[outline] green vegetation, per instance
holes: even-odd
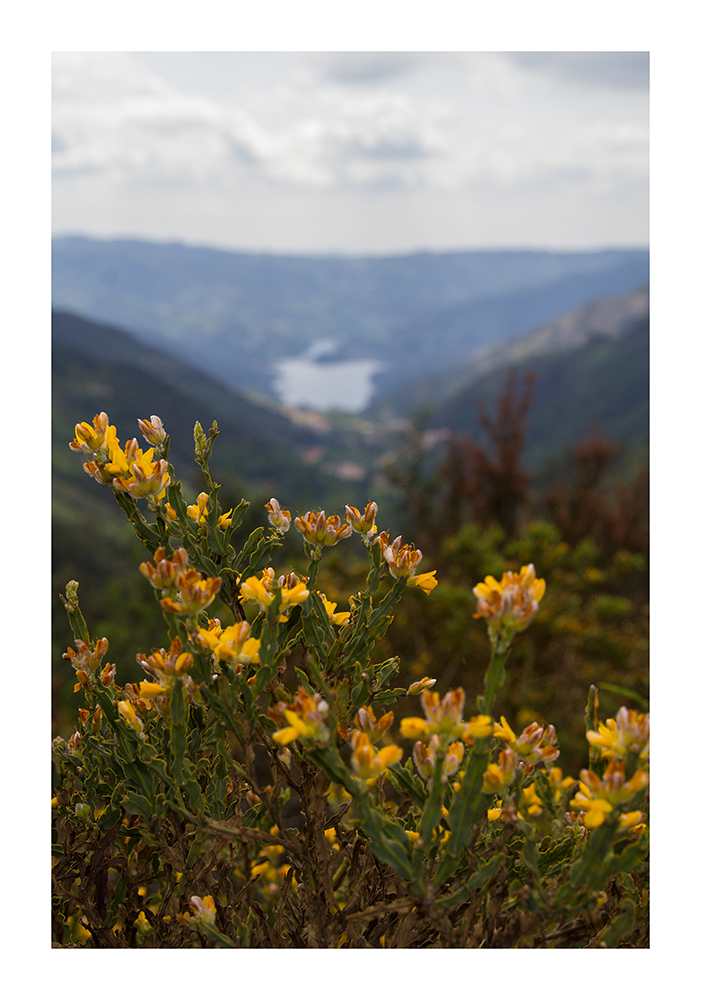
[[[630,581],[646,571],[640,553],[610,549],[616,525],[601,497],[597,537],[569,544],[553,523],[520,524],[513,506],[525,498],[523,479],[505,507],[496,472],[517,471],[518,452],[481,454],[483,497],[469,491],[469,469],[455,467],[446,481],[447,496],[418,482],[411,498],[439,565],[429,570],[416,546],[377,528],[385,519],[377,504],[345,508],[345,518],[315,510],[296,518],[273,498],[265,506],[267,525],[244,531],[245,500],[228,509],[209,467],[218,428],[194,427],[195,460],[206,488],[188,498],[171,462],[170,438],[158,416],[138,421],[147,449],[133,439],[122,446],[105,412],[77,426],[70,446],[98,489],[117,505],[149,555],[134,575],[162,616],[160,645],[136,649],[142,680],[126,682],[119,663],[105,661],[111,646],[81,609],[78,581],[67,582],[63,603],[73,637],[62,666],[72,677],[78,709],[73,733],[53,740],[52,938],[55,948],[648,948],[649,729],[637,591]],[[592,682],[583,693],[577,738],[569,700],[557,689],[571,685],[585,661],[592,667]],[[582,524],[565,488],[556,509],[560,524],[573,534]],[[461,499],[494,526],[460,525]],[[448,499],[456,531],[435,533],[434,521]],[[606,719],[599,716],[605,692],[626,703]],[[458,675],[471,653],[478,653],[467,686]],[[112,551],[103,548],[95,561],[109,577]],[[512,426],[506,405],[493,431]],[[563,749],[559,719],[541,712],[564,710]],[[566,771],[576,758],[580,746],[579,780]],[[131,628],[132,650],[143,638],[137,625]],[[408,663],[395,655],[406,644]]]

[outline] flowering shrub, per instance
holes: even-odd
[[[625,708],[599,723],[597,691],[592,686],[585,715],[590,764],[576,779],[561,772],[555,727],[533,723],[518,734],[495,708],[511,644],[536,616],[547,589],[531,564],[474,585],[475,602],[464,613],[485,619],[492,652],[475,710],[468,709],[463,688],[441,691],[440,677],[424,677],[406,687],[391,686],[400,669],[397,657],[376,663],[376,652],[407,586],[429,601],[437,583],[435,571],[420,573],[421,551],[377,528],[378,506],[346,507],[344,517],[315,510],[294,518],[274,497],[267,505],[269,528],[257,528],[237,551],[230,542],[249,505],[222,512],[208,465],[217,431],[195,426],[195,453],[208,489],[188,506],[168,457],[169,439],[158,416],[138,422],[149,449],[130,439],[123,449],[105,413],[77,426],[71,449],[86,456],[85,471],[111,490],[150,555],[140,566],[164,612],[164,647],[135,654],[145,680],[118,686],[116,666],[105,661],[109,640],[92,636],[79,608],[77,582],[70,581],[63,599],[76,642],[66,653],[82,702],[74,735],[53,741],[53,840],[54,942],[60,947],[647,947],[647,811],[649,717]],[[363,544],[368,566],[365,586],[341,610],[317,586],[320,564],[328,547]],[[303,536],[307,565],[279,574],[270,563],[292,529]],[[396,721],[390,704],[416,696],[422,713]]]

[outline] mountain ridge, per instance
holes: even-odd
[[[234,387],[275,396],[275,363],[281,359],[298,357],[318,341],[333,341],[336,359],[374,358],[386,364],[386,373],[378,377],[378,391],[386,391],[388,377],[406,383],[417,374],[406,347],[418,322],[417,342],[430,335],[439,353],[460,352],[526,329],[517,319],[535,293],[552,301],[536,308],[536,320],[530,315],[526,327],[602,293],[627,290],[647,279],[649,255],[646,250],[567,251],[460,251],[375,258],[305,257],[237,253],[215,249],[124,240],[99,241],[83,237],[63,237],[53,240],[54,307],[130,330],[138,339],[171,352]],[[482,334],[465,329],[464,317],[481,317]],[[440,343],[432,331],[444,322],[446,343]],[[515,296],[510,318],[504,319],[508,296]]]

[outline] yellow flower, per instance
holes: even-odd
[[[434,686],[436,682],[436,679],[425,676],[420,680],[412,683],[407,691],[407,695],[417,695]]]
[[[514,781],[516,773],[516,756],[510,748],[506,748],[500,753],[498,763],[490,763],[484,773],[482,789],[483,793],[492,793],[503,794]]]
[[[299,738],[305,738],[323,740],[328,739],[328,731],[324,723],[328,712],[328,705],[320,694],[310,695],[300,686],[293,702],[289,705],[283,701],[269,709],[269,713],[274,719],[287,721],[288,726],[274,733],[272,737],[276,742],[284,746]]]
[[[137,422],[142,434],[149,444],[157,446],[163,443],[166,437],[166,431],[160,418],[156,415],[151,415],[150,420],[142,419],[138,419]]]
[[[274,599],[274,594],[272,588],[272,584],[274,571],[270,567],[263,572],[261,579],[255,576],[248,577],[240,586],[240,595],[242,600],[246,603],[256,603],[262,611],[266,611],[272,603]]]
[[[417,717],[406,717],[400,721],[400,732],[403,738],[414,739],[420,738],[428,733],[429,726],[425,719]]]
[[[341,625],[346,624],[350,617],[350,612],[335,612],[338,603],[329,602],[323,593],[319,593],[322,602],[332,624]]]
[[[167,678],[184,674],[193,666],[194,660],[192,654],[188,652],[182,652],[182,643],[179,637],[175,637],[171,642],[169,649],[162,648],[146,657],[140,653],[136,656],[137,661],[146,672],[157,678],[159,682],[165,683]]]
[[[471,718],[465,726],[462,738],[467,742],[470,739],[475,739],[484,738],[493,735],[495,724],[490,716],[484,714],[480,714]]]
[[[69,448],[76,452],[80,451],[87,455],[91,455],[99,450],[105,444],[105,435],[108,425],[109,419],[106,413],[103,412],[94,416],[92,426],[86,422],[75,425],[75,439],[69,443]]]
[[[610,761],[601,779],[595,772],[587,769],[580,772],[579,790],[570,802],[570,806],[574,809],[585,812],[584,823],[588,828],[594,828],[604,822],[605,816],[617,806],[630,800],[640,791],[645,789],[649,783],[649,774],[639,768],[629,780],[625,781],[625,765],[616,759]]]
[[[167,460],[153,460],[153,447],[145,453],[140,455],[135,460],[128,463],[129,479],[118,475],[113,482],[114,489],[125,492],[136,498],[153,496],[159,499],[165,495],[166,488],[170,480]]]
[[[350,741],[352,748],[351,763],[356,774],[363,780],[374,779],[384,772],[388,767],[401,759],[403,752],[400,748],[394,745],[388,745],[376,752],[367,733],[360,730],[353,730]]]
[[[139,688],[139,693],[141,698],[149,700],[165,694],[169,694],[169,688],[155,682],[145,681],[140,683]]]
[[[216,908],[213,897],[210,895],[203,898],[194,895],[190,899],[190,905],[195,915],[185,914],[186,915],[178,914],[178,918],[179,922],[184,923],[194,928],[201,923],[214,926],[216,921]]]
[[[198,628],[197,632],[200,642],[209,647],[219,661],[233,661],[238,665],[243,666],[252,663],[260,664],[259,652],[261,641],[250,637],[251,627],[248,622],[244,621],[230,626],[223,630],[211,622],[208,629]]]
[[[136,714],[132,704],[127,701],[118,701],[118,713],[124,718],[132,729],[139,734],[143,732],[143,724]]]
[[[644,760],[649,756],[649,736],[650,722],[649,715],[622,707],[618,711],[615,719],[610,719],[598,725],[598,732],[588,731],[586,735],[590,745],[601,748],[603,758],[625,760],[629,753],[636,753]]]
[[[152,932],[152,927],[143,910],[141,910],[134,922],[134,925],[139,933],[144,934],[148,934]]]
[[[432,779],[441,750],[442,742],[439,734],[433,734],[427,744],[420,741],[415,742],[412,754],[415,766],[418,772],[427,780]],[[448,778],[456,773],[464,757],[464,744],[460,741],[455,741],[446,748],[441,775],[441,782],[447,782]]]
[[[206,522],[207,508],[207,503],[210,495],[202,491],[198,496],[196,504],[190,505],[186,508],[187,515],[199,525]],[[233,508],[227,512],[219,516],[217,522],[218,527],[223,531],[231,523]]]
[[[305,541],[320,551],[323,546],[331,546],[335,545],[344,538],[349,537],[352,531],[350,524],[343,524],[339,516],[334,514],[327,517],[323,511],[313,513],[308,511],[303,517],[296,517],[294,523],[296,528],[302,535]]]
[[[435,578],[436,570],[409,577],[407,582],[409,586],[413,586],[428,594],[439,584]]]
[[[494,735],[506,742],[520,760],[527,764],[535,765],[541,762],[551,762],[559,758],[559,752],[556,748],[557,738],[555,730],[552,725],[544,729],[534,722],[524,729],[520,736],[517,737],[502,715],[500,722],[494,725]]]
[[[522,790],[521,803],[518,814],[519,818],[530,820],[535,819],[542,815],[543,811],[543,805],[542,801],[536,792],[534,785],[530,785]],[[522,810],[526,810],[524,815]]]
[[[378,508],[377,504],[373,502],[368,502],[363,513],[353,506],[345,505],[346,515],[345,520],[351,526],[352,530],[362,535],[364,539],[368,539],[372,535],[376,533],[377,529],[375,523],[375,518],[377,514]]]
[[[256,603],[262,611],[266,612],[273,602],[277,591],[281,593],[280,613],[280,621],[288,620],[284,614],[289,608],[302,603],[309,597],[309,591],[305,582],[299,581],[290,586],[285,585],[298,579],[292,574],[275,580],[273,568],[269,566],[262,574],[260,578],[253,576],[246,579],[240,586],[240,594],[243,601],[249,603]]]
[[[193,568],[179,574],[177,583],[180,599],[162,598],[160,602],[166,612],[181,615],[193,616],[206,609],[213,601],[222,584],[222,579],[218,577],[203,579],[200,573]]]
[[[181,547],[175,551],[171,561],[166,558],[164,547],[159,547],[154,554],[154,561],[155,565],[148,562],[141,563],[139,567],[140,571],[149,581],[155,589],[177,589],[179,576],[186,570],[188,559],[187,551]]]
[[[495,636],[506,643],[514,633],[522,631],[530,624],[536,615],[546,587],[544,579],[536,579],[534,565],[522,566],[519,573],[508,571],[503,573],[501,582],[489,574],[484,581],[472,588],[477,600],[478,611],[472,616],[476,618],[484,617]]]
[[[374,542],[380,546],[383,558],[389,569],[391,575],[395,578],[410,577],[414,575],[417,567],[422,558],[422,552],[414,547],[411,543],[402,545],[402,536],[398,536],[390,543],[388,533],[383,531]]]
[[[268,511],[268,518],[271,526],[282,533],[286,533],[289,529],[291,522],[291,515],[289,510],[282,510],[276,498],[272,498],[265,506]]]
[[[359,729],[367,734],[373,742],[377,742],[386,732],[392,724],[394,717],[394,713],[390,711],[382,715],[379,720],[376,720],[372,706],[365,706],[358,710],[355,717],[356,725]]]

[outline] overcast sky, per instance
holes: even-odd
[[[236,249],[282,252],[402,253],[415,250],[502,247],[580,248],[648,245],[648,56],[639,52],[443,53],[63,52],[53,56],[53,232],[170,240]]]

